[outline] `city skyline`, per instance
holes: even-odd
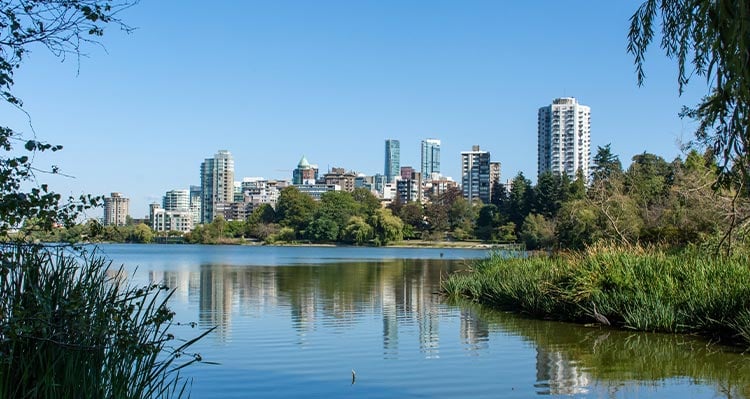
[[[593,109],[591,151],[608,143],[627,167],[633,155],[648,151],[670,160],[680,154],[679,143],[692,140],[695,124],[676,116],[683,105],[694,105],[706,90],[704,82],[693,81],[682,98],[677,95],[676,65],[655,51],[647,54],[645,87],[637,88],[632,57],[625,52],[628,20],[640,2],[630,1],[571,7],[564,4],[502,3],[481,1],[456,3],[343,2],[335,1],[307,4],[246,2],[225,4],[232,12],[206,16],[200,3],[187,1],[177,7],[164,3],[142,3],[123,12],[121,17],[137,29],[131,35],[108,29],[102,39],[106,52],[95,46],[86,49],[87,57],[62,63],[42,49],[35,49],[16,73],[15,93],[24,101],[33,129],[26,114],[6,104],[2,111],[8,125],[26,136],[65,146],[62,152],[38,156],[34,164],[41,168],[54,164],[73,178],[46,176],[42,179],[61,194],[124,192],[131,200],[132,215],[139,218],[150,202],[159,202],[165,190],[196,185],[195,163],[221,147],[231,150],[238,164],[236,175],[286,179],[303,154],[320,165],[321,172],[336,166],[372,175],[383,170],[382,142],[390,137],[400,140],[401,164],[420,169],[420,141],[428,136],[441,139],[441,174],[460,180],[460,152],[479,144],[503,164],[503,180],[520,172],[535,181],[537,158],[537,109],[557,97],[574,97]],[[221,48],[215,48],[206,32],[225,38]],[[196,47],[216,50],[211,57],[196,55]],[[197,32],[185,26],[203,26]],[[167,21],[157,15],[172,15]]]

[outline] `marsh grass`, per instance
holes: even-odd
[[[442,283],[442,291],[452,297],[465,297],[477,302],[504,309],[516,310],[540,317],[589,323],[593,321],[593,305],[616,326],[643,331],[697,333],[750,346],[750,258],[747,254],[719,257],[689,249],[679,252],[669,253],[657,249],[598,246],[579,252],[571,252],[542,257],[507,259],[495,256],[476,262],[469,270],[451,276]]]
[[[169,332],[174,314],[166,305],[173,291],[162,285],[134,287],[127,283],[122,269],[112,269],[110,262],[100,256],[71,253],[68,247],[55,248],[21,244],[7,244],[3,246],[0,269],[0,398],[139,398],[180,397],[187,393],[188,382],[179,377],[179,368],[202,360],[199,355],[186,352],[192,344],[210,331],[204,331],[195,338],[177,345],[173,335]]]

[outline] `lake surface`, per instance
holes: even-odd
[[[750,359],[737,351],[686,336],[636,333],[598,327],[534,320],[465,303],[447,303],[438,293],[441,276],[467,267],[473,258],[487,256],[487,250],[429,249],[156,245],[102,245],[99,250],[132,273],[135,283],[164,282],[177,289],[171,303],[178,322],[197,322],[198,327],[176,326],[176,336],[189,339],[205,328],[219,327],[195,346],[204,359],[221,365],[201,364],[184,369],[184,375],[193,378],[192,398],[526,398],[536,396],[610,398],[656,397],[661,398],[750,398]],[[357,373],[353,384],[352,370]]]

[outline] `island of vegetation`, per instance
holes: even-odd
[[[666,163],[649,154],[635,157],[628,171],[622,174],[616,159],[607,156],[606,148],[598,149],[592,180],[583,197],[561,201],[555,209],[532,209],[521,229],[528,241],[552,250],[549,256],[508,259],[498,255],[477,263],[464,273],[452,275],[441,287],[450,296],[463,297],[495,307],[511,309],[544,318],[605,324],[634,330],[693,333],[750,348],[750,254],[748,246],[750,145],[750,66],[749,60],[750,16],[746,3],[727,1],[664,1],[648,0],[632,16],[628,50],[635,58],[639,84],[644,80],[643,63],[646,49],[654,37],[654,26],[661,27],[661,47],[678,62],[680,93],[691,76],[706,77],[710,91],[695,108],[683,110],[683,115],[700,123],[694,140],[688,147],[705,149],[700,153],[693,150],[682,160]]]

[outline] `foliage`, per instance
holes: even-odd
[[[373,238],[374,230],[362,217],[356,216],[352,216],[342,231],[342,238],[344,242],[357,245],[363,245]]]
[[[654,37],[654,26],[661,26],[661,46],[667,56],[678,61],[678,86],[680,94],[693,75],[705,77],[710,91],[695,108],[683,110],[683,115],[700,121],[696,136],[698,143],[706,145],[719,159],[719,180],[725,185],[736,180],[738,174],[746,184],[750,157],[748,153],[748,141],[750,137],[750,69],[748,62],[748,49],[750,45],[750,9],[746,2],[733,0],[684,0],[680,1],[648,0],[641,5],[631,18],[628,50],[634,57],[639,85],[643,84],[645,78],[644,65],[646,51]]]
[[[318,242],[336,242],[339,236],[339,225],[333,220],[327,217],[320,217],[312,221],[305,230],[308,239]]]
[[[390,209],[378,209],[371,218],[370,224],[373,228],[374,238],[374,243],[377,245],[385,245],[394,241],[399,241],[403,239],[403,222],[397,217],[393,215]]]
[[[541,215],[537,214],[531,214],[526,217],[521,228],[520,239],[526,244],[526,248],[531,250],[538,249],[550,249],[555,247],[557,243],[557,239],[555,233],[555,224],[552,220],[548,219]]]
[[[669,254],[655,248],[594,246],[583,251],[546,256],[506,259],[496,256],[476,262],[468,273],[455,274],[443,281],[442,290],[452,296],[463,296],[484,304],[507,309],[513,309],[547,318],[585,322],[594,322],[593,304],[614,325],[637,330],[704,334],[719,339],[741,342],[750,348],[750,341],[747,311],[750,306],[750,271],[747,267],[749,260],[746,253],[725,257],[718,257],[691,248]]]
[[[290,227],[301,234],[305,228],[312,220],[318,205],[310,196],[301,192],[294,185],[283,189],[280,194],[276,209],[276,222],[285,227]]]
[[[174,315],[166,304],[172,292],[166,286],[152,285],[140,288],[125,284],[122,270],[113,270],[110,263],[95,255],[80,257],[66,253],[66,248],[45,248],[33,245],[7,244],[3,246],[3,261],[0,282],[0,358],[0,397],[15,398],[78,398],[82,397],[143,398],[181,396],[185,391],[187,381],[180,380],[178,370],[187,365],[201,360],[201,355],[185,352],[199,337],[179,345],[170,332]],[[187,360],[178,366],[175,362],[181,357]]]

